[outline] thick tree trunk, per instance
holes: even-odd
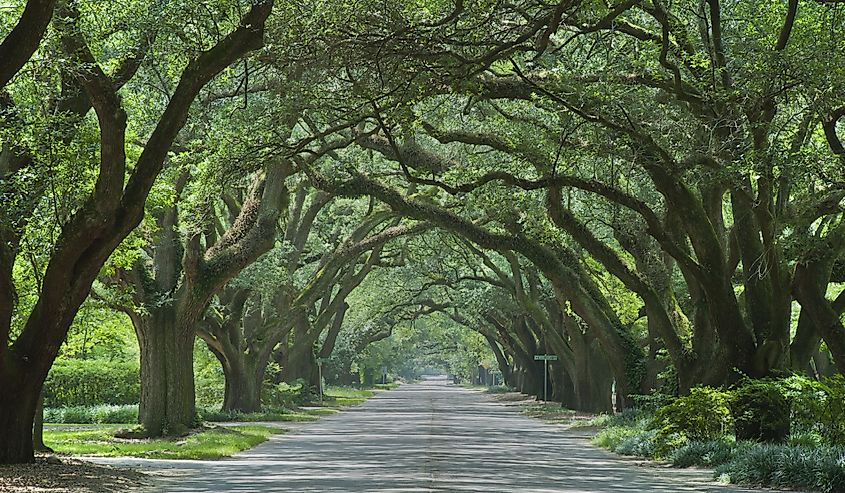
[[[172,307],[160,307],[136,327],[140,349],[141,371],[141,393],[139,418],[147,434],[152,437],[168,434],[175,435],[183,433],[196,425],[195,395],[193,365],[193,354],[194,334],[193,330],[185,330],[185,321]]]
[[[223,365],[225,380],[225,392],[223,406],[223,411],[230,412],[241,412],[246,413],[259,411],[261,407],[261,388],[263,381],[263,371],[260,372],[260,377],[255,371],[251,371],[245,364]]]
[[[30,463],[34,461],[33,430],[33,425],[37,404],[41,391],[41,385],[36,385],[29,381],[3,381],[1,388],[6,389],[6,393],[0,399],[0,449],[0,464]],[[0,379],[6,380],[9,376],[3,375]]]
[[[288,353],[284,368],[282,369],[283,379],[285,382],[292,383],[301,379],[311,386],[318,386],[318,380],[316,360],[313,347],[309,345],[295,345]]]
[[[300,379],[304,380],[308,386],[319,386],[319,379],[314,346],[315,340],[314,336],[317,331],[313,330],[305,316],[300,316],[294,324],[292,338],[288,338],[291,344],[288,349],[282,370],[282,380],[291,384]]]

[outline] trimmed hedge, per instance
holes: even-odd
[[[58,360],[52,367],[45,383],[45,407],[56,408],[82,406],[93,406],[105,404],[114,405],[122,405],[137,404],[140,399],[140,386],[139,365],[131,363],[97,360]]]

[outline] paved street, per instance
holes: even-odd
[[[520,415],[517,409],[492,400],[484,394],[435,382],[404,386],[396,390],[382,392],[362,405],[299,428],[295,433],[275,437],[252,450],[230,459],[215,462],[179,461],[119,460],[118,464],[157,469],[169,468],[157,491],[176,492],[283,492],[568,492],[736,492],[749,490],[721,487],[708,481],[708,472],[636,466],[630,459],[622,459],[591,446],[585,432],[569,431]]]

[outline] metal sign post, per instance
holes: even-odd
[[[322,358],[317,358],[318,372],[318,377],[319,379],[318,384],[318,388],[320,403],[323,404],[323,388],[322,371],[322,367],[323,363]]]
[[[544,354],[542,355],[534,355],[534,360],[540,361],[544,361],[544,390],[543,394],[544,398],[544,402],[547,402],[548,378],[548,361],[557,361],[559,356],[555,355]]]

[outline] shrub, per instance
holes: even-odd
[[[622,442],[645,431],[630,427],[608,427],[596,433],[598,434],[593,439],[593,443],[600,447],[615,451]]]
[[[792,446],[815,447],[823,446],[824,441],[820,434],[813,432],[803,433],[792,434],[788,439],[788,445]]]
[[[656,450],[654,438],[656,434],[656,430],[646,430],[631,435],[621,440],[613,450],[617,453],[622,455],[646,457],[650,458],[656,456]]]
[[[294,384],[290,384],[283,382],[276,384],[268,385],[264,393],[265,401],[270,407],[293,408],[305,404],[311,399],[312,395],[309,387],[304,380],[298,379]]]
[[[790,401],[785,397],[783,388],[780,382],[772,380],[750,380],[743,383],[739,388],[734,391],[730,404],[734,427],[737,440],[751,440],[769,442],[783,442],[790,435]]]
[[[140,399],[140,385],[139,368],[137,364],[131,363],[97,360],[59,360],[52,367],[45,383],[45,407],[95,406],[100,404],[123,405],[136,404]]]
[[[658,452],[662,454],[682,445],[687,441],[711,441],[724,437],[730,430],[732,423],[729,407],[729,394],[723,391],[708,387],[697,387],[692,389],[689,395],[678,397],[671,402],[656,411],[650,427],[658,431],[654,438],[658,443]]]
[[[641,395],[632,395],[631,397],[635,405],[635,408],[643,412],[653,412],[662,407],[671,403],[675,396],[659,392],[654,392],[656,393]]]
[[[818,381],[796,375],[783,380],[783,386],[787,396],[792,402],[792,415],[791,419],[793,430],[798,433],[816,433],[823,438],[826,443],[837,445],[845,445],[845,377],[838,375]]]

